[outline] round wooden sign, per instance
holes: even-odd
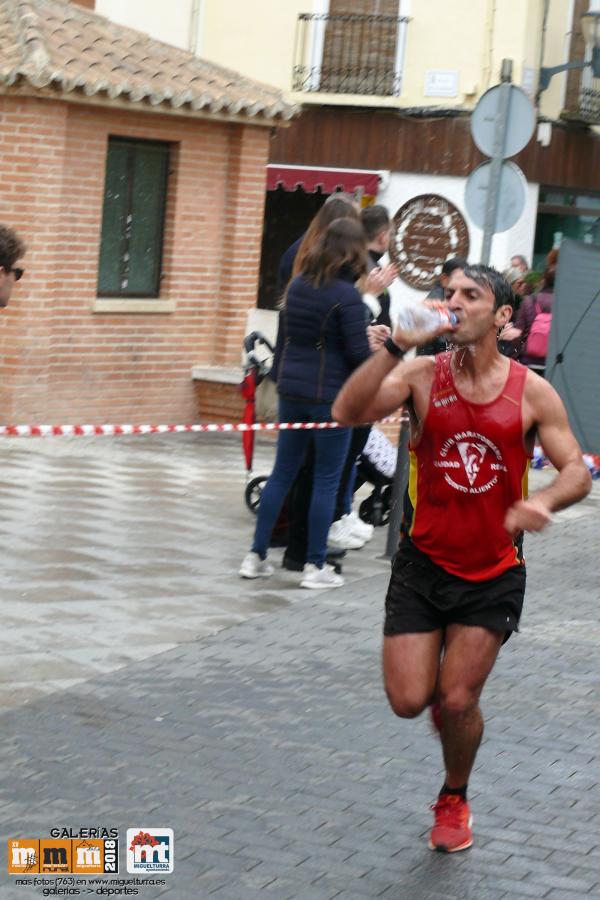
[[[398,210],[393,219],[394,227],[390,251],[391,257],[398,266],[400,278],[417,289],[428,290],[433,287],[441,272],[443,263],[448,259],[457,256],[467,258],[469,251],[469,235],[467,223],[458,209],[444,197],[433,194],[425,194],[411,199]]]

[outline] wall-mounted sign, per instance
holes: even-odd
[[[458,70],[427,69],[425,75],[424,95],[427,97],[456,97],[458,93]]]
[[[439,195],[429,194],[415,197],[403,205],[394,216],[394,233],[391,244],[391,256],[398,266],[400,278],[417,289],[429,290],[440,275],[443,263],[448,259],[457,256],[467,258],[469,251],[469,233],[467,224],[461,213],[450,201]]]
[[[521,85],[522,88],[529,97],[533,99],[535,95],[536,70],[530,66],[523,66],[522,72]]]

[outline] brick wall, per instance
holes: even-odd
[[[195,381],[194,386],[197,414],[200,421],[207,423],[221,422],[234,423],[241,421],[245,404],[239,386],[206,381]]]
[[[260,266],[261,241],[266,187],[266,167],[268,159],[268,148],[264,134],[256,129],[247,129],[231,130],[228,151],[228,167],[230,171],[223,234],[221,284],[222,307],[215,323],[215,332],[217,336],[217,355],[215,361],[221,365],[239,357],[245,330],[247,309],[256,306],[257,290],[257,278],[249,280],[248,273],[258,273]],[[260,237],[257,241],[257,223],[260,226]],[[260,210],[260,223],[256,222]]]
[[[0,98],[0,220],[17,227],[29,247],[25,260],[26,274],[16,287],[9,307],[0,313],[0,326],[2,335],[0,363],[1,378],[0,415],[4,421],[15,417],[16,403],[22,401],[29,410],[32,404],[42,412],[48,389],[48,359],[50,335],[50,313],[55,291],[56,268],[61,247],[61,237],[57,225],[57,199],[60,195],[64,168],[64,146],[68,112],[63,105],[49,104],[42,110],[30,101]]]
[[[269,136],[268,128],[79,106],[58,101],[0,97],[0,220],[16,226],[27,242],[26,274],[15,290],[9,308],[0,314],[1,383],[0,387],[1,421],[195,421],[197,414],[190,368],[195,364],[238,365],[247,310],[255,305],[264,201],[264,185]],[[173,313],[94,313],[107,142],[110,135],[169,141],[173,148],[168,193],[161,298],[177,302]]]

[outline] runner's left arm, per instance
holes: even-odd
[[[588,494],[591,488],[591,477],[583,459],[581,450],[570,427],[564,405],[554,388],[547,382],[535,377],[530,392],[538,435],[545,454],[557,471],[557,476],[548,486],[536,492],[526,500],[515,503],[507,512],[504,525],[513,537],[520,531],[540,531],[551,521],[552,513],[576,503]]]

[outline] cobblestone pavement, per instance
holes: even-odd
[[[389,712],[381,687],[379,657],[382,599],[387,578],[382,528],[368,548],[350,555],[345,588],[326,592],[301,591],[293,574],[279,571],[269,582],[240,582],[235,574],[253,525],[242,505],[243,478],[238,444],[227,438],[8,441],[0,445],[3,468],[0,485],[3,651],[0,667],[0,816],[3,848],[9,838],[46,836],[52,827],[120,827],[173,827],[175,834],[175,869],[164,888],[145,886],[139,896],[189,899],[390,898],[397,900],[489,900],[530,897],[557,900],[600,896],[600,660],[596,564],[600,527],[598,487],[584,504],[558,515],[554,527],[528,542],[529,587],[521,633],[506,645],[483,696],[487,730],[471,785],[476,840],[472,850],[448,858],[426,850],[431,803],[442,780],[440,749],[425,720],[399,721]],[[7,878],[5,849],[0,856],[1,900],[42,895]],[[263,443],[256,456],[267,472],[273,446]]]

